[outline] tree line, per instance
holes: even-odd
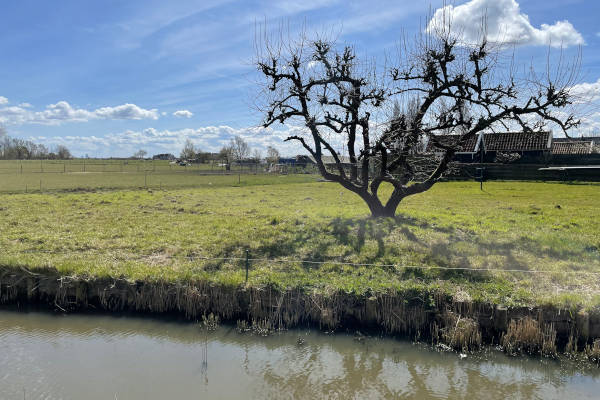
[[[266,150],[266,158],[259,148],[251,149],[247,142],[240,136],[235,136],[230,142],[222,147],[218,153],[203,152],[189,139],[187,139],[180,154],[180,159],[185,160],[194,160],[203,163],[213,160],[217,160],[227,164],[239,163],[245,161],[249,161],[260,162],[263,158],[270,163],[277,163],[279,159],[280,155],[278,150],[272,146],[268,146]]]
[[[35,159],[68,159],[72,158],[71,153],[67,147],[63,145],[59,145],[51,150],[46,146],[42,144],[37,144],[32,141],[9,137],[5,129],[6,128],[0,126],[0,158],[5,160],[10,159],[24,160]]]

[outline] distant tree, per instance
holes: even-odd
[[[0,158],[5,159],[8,148],[10,144],[10,143],[6,128],[2,125],[0,123]]]
[[[259,163],[262,159],[262,154],[260,150],[261,149],[254,149],[252,153],[252,159],[257,163]]]
[[[230,140],[230,145],[234,161],[235,159],[238,163],[245,159],[249,157],[250,153],[250,148],[246,141],[245,142],[241,136],[236,136]]]
[[[142,159],[147,155],[147,151],[142,149],[141,149],[132,155],[132,158],[141,159]]]
[[[72,156],[69,150],[66,146],[62,145],[58,145],[55,152],[58,159],[67,160],[65,159],[70,159],[73,157]]]
[[[195,158],[199,163],[205,163],[212,159],[212,154],[209,152],[203,152],[199,151],[201,152],[196,153]]]
[[[266,159],[269,164],[274,163],[272,164],[278,163],[280,157],[280,153],[279,152],[276,148],[272,146],[268,146],[267,149],[267,155]]]
[[[229,145],[225,146],[223,146],[219,152],[219,159],[223,161],[223,162],[227,164],[231,164],[234,161],[233,148]]]
[[[184,160],[188,160],[195,159],[197,151],[197,150],[192,141],[188,138],[185,143],[183,148],[180,154],[180,158]]]

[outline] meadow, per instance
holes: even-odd
[[[476,182],[441,182],[428,192],[404,200],[395,219],[369,219],[367,208],[357,196],[314,175],[246,175],[226,176],[180,174],[185,180],[139,188],[137,181],[128,188],[127,177],[139,174],[98,173],[94,174],[43,173],[56,178],[64,186],[42,193],[13,192],[0,194],[0,266],[25,268],[31,271],[53,267],[66,276],[123,277],[133,280],[208,281],[237,285],[244,283],[246,250],[250,259],[249,284],[293,288],[325,293],[338,290],[363,295],[394,291],[440,290],[458,299],[485,301],[506,306],[552,304],[573,307],[593,307],[600,304],[600,219],[598,215],[599,184],[580,184],[513,182],[487,182],[482,192]],[[0,187],[5,185],[4,179],[12,174],[0,175]],[[164,174],[165,179],[176,179],[175,175]]]
[[[270,184],[275,181],[265,175],[265,166],[257,165],[238,166],[234,164],[228,172],[220,163],[191,164],[182,166],[159,160],[116,160],[94,159],[75,159],[66,161],[60,160],[0,160],[0,193],[35,193],[63,191],[96,190],[135,188],[190,188],[206,186],[220,186]],[[298,175],[290,180],[305,182],[315,180]],[[209,174],[212,178],[206,179]]]

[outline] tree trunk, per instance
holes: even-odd
[[[368,206],[370,210],[372,217],[394,217],[401,198],[395,199],[393,194],[388,203],[384,206],[381,202],[377,196],[366,193],[358,193]]]

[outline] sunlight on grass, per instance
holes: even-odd
[[[583,304],[595,304],[600,281],[598,276],[568,274],[572,271],[600,272],[600,221],[597,204],[600,186],[512,182],[486,182],[483,193],[476,182],[440,183],[427,193],[405,199],[395,220],[367,218],[368,210],[358,197],[332,183],[308,181],[306,176],[264,176],[237,187],[216,184],[193,189],[161,190],[125,190],[93,192],[0,195],[0,265],[36,268],[55,267],[62,273],[102,276],[122,276],[134,279],[194,280],[203,279],[239,284],[244,281],[243,262],[236,260],[207,260],[203,258],[243,257],[247,248],[253,258],[297,260],[293,263],[253,261],[250,277],[251,284],[271,284],[283,287],[303,287],[307,290],[340,290],[363,293],[412,288],[439,288],[448,292],[466,291],[473,299],[508,304],[528,304],[576,299]],[[410,268],[417,266],[457,268],[554,271],[550,274],[462,271]],[[338,265],[334,262],[390,264],[384,267]],[[326,264],[313,264],[301,261],[321,261]]]

